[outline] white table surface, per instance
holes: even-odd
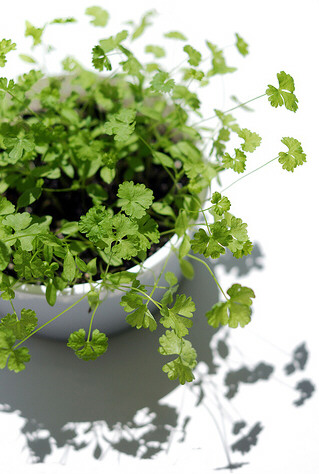
[[[317,177],[319,172],[317,147],[318,101],[318,28],[319,9],[317,0],[266,2],[228,0],[223,2],[198,0],[194,2],[145,0],[137,2],[119,0],[115,3],[75,0],[49,2],[13,0],[2,7],[0,22],[2,36],[23,44],[23,26],[26,18],[38,25],[51,18],[82,14],[86,6],[98,4],[110,10],[115,30],[120,22],[131,18],[138,19],[146,9],[156,8],[159,13],[155,34],[149,42],[156,42],[162,33],[173,29],[187,32],[190,44],[200,48],[205,38],[223,47],[233,43],[235,31],[242,35],[250,45],[251,56],[242,60],[227,47],[227,52],[240,71],[216,81],[216,92],[206,92],[205,112],[208,116],[215,107],[225,110],[232,105],[228,98],[233,92],[243,101],[263,93],[269,83],[276,84],[276,72],[284,70],[295,78],[299,109],[296,114],[271,108],[265,99],[253,104],[256,114],[236,113],[241,125],[261,134],[264,143],[251,158],[246,171],[252,170],[275,156],[283,147],[280,143],[281,136],[292,136],[301,141],[308,158],[306,164],[292,173],[284,172],[278,163],[273,163],[229,189],[227,195],[233,203],[232,212],[248,223],[249,234],[256,245],[252,256],[238,261],[226,255],[214,268],[223,287],[227,289],[234,281],[251,287],[257,292],[252,323],[244,329],[214,331],[206,324],[205,313],[219,296],[207,272],[196,264],[196,280],[182,282],[181,289],[193,295],[197,308],[192,341],[198,352],[198,364],[195,383],[180,387],[169,381],[161,371],[162,357],[157,352],[156,335],[146,332],[128,331],[112,338],[107,354],[92,364],[80,361],[61,343],[40,338],[32,340],[29,345],[32,361],[24,372],[17,375],[4,371],[0,374],[0,466],[3,473],[23,472],[51,474],[92,472],[133,473],[164,472],[207,473],[216,472],[265,473],[314,474],[319,472],[318,331],[317,285],[318,255]],[[76,28],[70,25],[74,34],[54,33],[65,53],[74,44],[84,59],[88,58],[86,42],[94,42],[94,34],[82,26],[80,38],[75,36]],[[13,75],[20,71],[21,64],[13,59],[8,65],[8,71]],[[235,179],[227,173],[222,181],[225,187]]]

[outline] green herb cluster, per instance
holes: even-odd
[[[85,68],[71,56],[63,60],[64,75],[60,77],[46,77],[33,55],[20,54],[21,59],[35,67],[17,79],[0,78],[0,297],[11,302],[12,312],[1,318],[0,326],[0,367],[20,372],[30,358],[28,349],[20,345],[39,330],[36,314],[32,309],[25,309],[18,315],[14,308],[15,290],[21,282],[45,285],[47,304],[54,306],[59,291],[78,283],[89,282],[92,289],[80,299],[87,298],[92,311],[86,328],[81,328],[70,335],[68,345],[81,360],[94,360],[107,350],[109,338],[98,330],[91,331],[94,316],[100,304],[100,292],[119,290],[123,293],[121,305],[127,314],[126,322],[133,327],[154,331],[160,326],[159,351],[169,360],[162,368],[171,380],[178,379],[182,384],[194,380],[193,370],[196,365],[196,352],[188,338],[196,306],[191,297],[178,293],[178,282],[175,275],[162,269],[166,284],[164,296],[156,298],[159,278],[151,289],[141,285],[138,274],[127,271],[132,266],[143,263],[148,255],[176,233],[183,243],[176,250],[184,276],[192,279],[194,272],[191,260],[201,261],[223,294],[224,301],[215,304],[206,314],[208,325],[246,326],[251,320],[252,289],[234,283],[225,294],[208,264],[206,258],[217,259],[228,250],[237,258],[250,254],[253,247],[247,232],[247,224],[230,212],[231,202],[218,191],[219,173],[228,168],[239,174],[244,172],[248,156],[262,143],[258,133],[240,127],[231,113],[216,110],[213,117],[203,118],[197,88],[208,86],[215,76],[234,72],[236,68],[228,66],[222,49],[207,40],[205,52],[197,51],[180,31],[172,31],[165,34],[184,54],[184,63],[168,72],[163,62],[166,52],[163,46],[147,44],[144,50],[150,62],[142,62],[132,51],[132,45],[152,23],[155,11],[146,12],[139,24],[128,22],[129,28],[99,41],[92,49],[92,67]],[[278,75],[277,87],[269,85],[264,95],[273,107],[284,106],[295,113],[298,107],[292,77],[282,71]],[[281,142],[288,148],[275,157],[285,170],[292,171],[306,160],[300,142],[293,137],[284,137]],[[48,54],[52,48],[44,43],[45,32],[50,25],[75,23],[75,18],[58,18],[40,28],[26,22],[25,37],[31,37],[32,49],[43,48]],[[92,24],[105,33],[110,14],[100,7],[91,7],[86,10]],[[0,66],[5,67],[8,53],[17,48],[11,40],[3,39],[0,43]],[[236,32],[234,46],[243,57],[248,54],[248,44]],[[202,209],[202,194],[209,188],[213,190],[208,208]],[[243,142],[231,152],[226,147],[232,136],[237,136]],[[203,223],[193,235],[189,231],[200,216]],[[151,301],[159,311],[160,318],[155,319],[149,308]],[[215,127],[202,126],[203,122],[215,118]],[[209,141],[211,145],[208,156],[202,151]],[[247,102],[233,108],[244,107]],[[66,210],[72,206],[72,214]]]

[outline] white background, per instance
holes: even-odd
[[[211,472],[228,464],[221,438],[230,446],[235,439],[226,420],[219,419],[221,403],[235,418],[242,414],[252,422],[261,421],[264,428],[259,435],[257,445],[245,455],[229,450],[232,463],[247,463],[237,470],[244,473],[318,473],[318,398],[316,392],[303,406],[296,408],[292,402],[299,397],[294,388],[298,381],[309,378],[318,389],[318,309],[316,304],[318,259],[318,195],[317,178],[319,170],[317,149],[318,107],[318,29],[319,5],[317,0],[291,1],[212,0],[191,2],[167,0],[101,2],[77,0],[57,0],[53,2],[13,0],[2,5],[0,23],[1,38],[10,38],[18,44],[19,52],[29,54],[30,40],[23,37],[25,19],[38,26],[55,17],[74,16],[80,20],[79,24],[53,27],[45,38],[48,43],[53,42],[57,48],[50,65],[50,73],[58,72],[58,59],[70,53],[89,65],[91,49],[99,38],[105,38],[125,27],[124,21],[132,19],[137,21],[145,11],[155,8],[158,12],[153,30],[144,35],[148,44],[165,44],[169,48],[168,70],[183,58],[161,34],[172,30],[184,31],[193,47],[203,50],[205,38],[224,48],[228,63],[239,68],[236,73],[216,79],[211,88],[201,91],[204,115],[213,115],[213,108],[226,110],[234,105],[228,98],[234,93],[243,102],[263,93],[268,84],[276,85],[276,73],[282,70],[294,76],[299,106],[297,113],[272,109],[265,98],[251,104],[256,113],[234,112],[241,125],[259,133],[263,138],[262,146],[250,158],[246,171],[253,170],[277,155],[285,147],[279,142],[283,136],[291,136],[301,141],[308,162],[293,173],[286,172],[275,162],[238,183],[227,192],[234,214],[247,222],[251,239],[259,244],[263,270],[254,269],[245,276],[238,277],[235,269],[228,273],[223,266],[217,267],[217,273],[224,289],[235,281],[254,288],[257,297],[254,303],[254,318],[249,328],[230,332],[228,342],[232,349],[228,361],[219,360],[220,368],[215,376],[209,375],[202,385],[205,395],[201,404],[195,408],[191,388],[168,386],[164,375],[146,371],[148,378],[138,371],[136,376],[121,371],[121,364],[135,356],[134,351],[143,353],[144,338],[135,340],[130,332],[115,338],[112,366],[101,363],[84,370],[70,360],[68,352],[57,343],[40,341],[34,344],[34,368],[20,375],[0,374],[0,403],[8,405],[14,412],[0,412],[0,463],[3,472],[60,473],[83,472],[89,469],[96,472],[163,472]],[[110,449],[100,461],[92,456],[93,444],[82,450],[68,449],[68,456],[64,459],[65,446],[55,447],[43,463],[33,464],[22,429],[28,416],[19,404],[24,397],[26,406],[36,405],[43,408],[33,412],[38,416],[46,412],[49,419],[59,415],[54,410],[63,411],[73,398],[82,414],[81,420],[69,419],[78,425],[92,419],[91,408],[95,404],[98,390],[104,390],[108,410],[121,412],[118,405],[138,393],[140,398],[136,408],[145,409],[152,386],[157,389],[159,402],[177,408],[180,423],[189,418],[183,442],[178,429],[166,446],[152,459],[142,459]],[[276,369],[268,381],[242,386],[230,406],[225,398],[224,375],[230,368],[253,367],[260,361],[266,361]],[[197,317],[203,318],[212,300],[207,275],[199,268],[197,280],[183,285],[200,299]],[[306,343],[310,357],[305,372],[286,376],[281,368],[290,361],[292,351],[302,342]],[[83,13],[89,5],[100,5],[109,11],[111,20],[105,29],[90,27]],[[249,44],[250,56],[241,58],[232,47],[237,31]],[[13,52],[7,66],[0,74],[13,76],[23,71],[23,65]],[[79,388],[75,394],[67,393],[57,404],[53,392],[62,393],[63,385]],[[223,179],[223,186],[230,184],[235,177],[228,173]],[[136,41],[136,46],[142,55],[144,39]],[[41,389],[41,374],[47,374],[43,382],[51,386]],[[79,384],[68,385],[67,381],[76,377]],[[45,424],[43,437],[51,429]],[[198,367],[205,372],[207,361]]]

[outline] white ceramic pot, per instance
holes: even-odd
[[[46,302],[44,285],[24,284],[15,289],[14,307],[18,315],[23,308],[35,310],[38,320],[38,326],[41,326],[73,304],[91,289],[90,283],[77,284],[62,291],[58,291],[56,304],[52,307]],[[173,249],[178,248],[182,240],[175,234],[168,242],[145,261],[142,268],[138,265],[128,271],[138,273],[138,278],[141,283],[147,285],[153,285],[155,280],[160,274],[167,257],[168,259],[164,273],[168,271],[174,272],[179,279],[181,272],[178,260]],[[113,292],[106,290],[102,292],[99,299],[103,300],[95,314],[92,329],[96,328],[109,335],[131,327],[125,320],[127,314],[120,305],[121,298],[124,293],[117,290]],[[71,332],[83,328],[87,331],[90,321],[91,315],[87,298],[84,299],[39,331],[37,335],[63,340],[67,340]],[[11,305],[0,298],[0,312],[1,316],[12,312]],[[159,285],[167,285],[162,274]],[[155,296],[160,296],[165,290],[157,289]],[[149,308],[152,312],[152,304]]]

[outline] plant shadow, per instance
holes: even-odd
[[[171,382],[160,368],[167,361],[157,352],[159,335],[145,330],[129,330],[110,338],[107,354],[93,362],[79,361],[63,342],[40,338],[32,338],[29,345],[32,361],[23,373],[16,374],[4,370],[1,375],[0,394],[0,411],[17,413],[25,420],[22,430],[31,463],[45,462],[57,448],[62,448],[59,462],[66,463],[70,449],[79,450],[89,447],[95,459],[103,459],[111,449],[140,458],[150,458],[168,447],[171,433],[178,429],[179,411],[161,400],[179,385],[175,382]],[[192,295],[197,309],[191,334],[192,342],[198,353],[198,361],[205,363],[209,374],[215,374],[218,370],[211,347],[211,340],[218,331],[207,325],[205,313],[219,299],[217,290],[204,267],[196,262],[195,267],[196,279],[192,281],[185,280],[181,282],[179,292]],[[265,379],[272,373],[273,367],[262,365],[251,371],[244,367],[240,371],[229,373],[225,380],[229,398],[235,395],[239,383],[253,383],[260,379]],[[248,264],[245,258],[239,261],[226,254],[221,264],[228,271],[235,267],[239,275],[246,274],[253,268],[262,269],[260,248],[255,244],[255,254]],[[256,444],[261,425],[256,425],[247,439],[252,440],[251,445]],[[249,451],[245,436],[232,450]],[[218,352],[223,358],[227,358],[227,347],[220,344]]]

